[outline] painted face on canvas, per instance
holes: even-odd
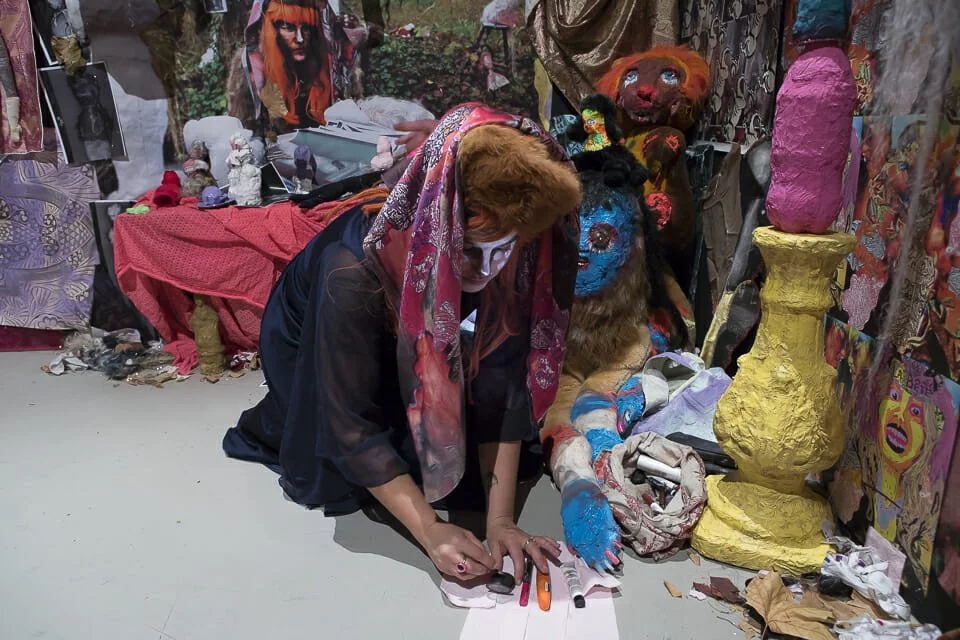
[[[508,262],[517,244],[517,233],[512,233],[498,240],[484,242],[471,240],[468,234],[464,241],[464,257],[462,265],[462,290],[469,293],[474,293],[480,291],[500,273]]]
[[[631,196],[611,189],[598,181],[585,183],[583,203],[580,212],[581,229],[580,233],[578,269],[575,291],[576,297],[585,297],[598,294],[614,281],[622,268],[633,255],[636,233],[634,209],[635,203]]]
[[[881,452],[887,465],[897,472],[903,472],[914,462],[921,452],[924,441],[924,415],[925,409],[922,401],[908,393],[898,380],[893,380],[890,385],[887,396],[882,406],[881,439]]]

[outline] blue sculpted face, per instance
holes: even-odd
[[[585,186],[583,203],[580,210],[580,223],[579,260],[575,291],[576,297],[587,297],[601,292],[617,277],[621,269],[629,261],[634,249],[635,233],[634,200],[630,195],[610,189],[598,181],[590,181]]]

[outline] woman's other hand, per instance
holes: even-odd
[[[407,152],[413,151],[419,147],[434,130],[438,126],[439,120],[418,120],[416,121],[408,121],[397,123],[394,127],[395,130],[407,133],[396,140],[396,144],[405,146]]]
[[[464,529],[442,521],[438,521],[425,529],[423,543],[427,553],[431,560],[441,573],[462,580],[486,575],[496,568],[496,562],[493,557],[473,534]]]
[[[557,541],[545,536],[531,536],[519,528],[510,518],[504,517],[495,520],[487,524],[487,542],[496,564],[496,570],[501,570],[503,565],[503,557],[509,555],[513,562],[515,579],[517,583],[521,583],[524,567],[524,553],[530,557],[539,571],[545,574],[549,572],[548,557],[555,558],[559,556],[561,548]]]
[[[608,570],[619,564],[620,535],[609,504],[597,483],[591,479],[576,478],[566,483],[561,492],[561,513],[566,541],[569,547],[594,569],[599,571]]]

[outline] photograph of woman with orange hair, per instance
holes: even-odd
[[[325,124],[324,111],[337,100],[360,96],[356,75],[360,69],[360,49],[366,37],[366,30],[352,14],[337,15],[326,0],[255,0],[245,30],[246,53],[245,68],[257,118],[261,119],[265,110],[267,118],[278,132]]]

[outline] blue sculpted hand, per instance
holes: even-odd
[[[564,486],[561,493],[561,513],[567,545],[590,566],[599,571],[608,570],[619,563],[618,555],[620,535],[609,504],[596,482],[588,479],[574,479]]]
[[[602,429],[594,429],[587,431],[584,435],[591,446],[591,450],[592,462],[595,462],[598,456],[605,451],[611,450],[619,444],[622,444],[623,440],[618,433],[611,430]]]
[[[639,376],[634,376],[627,380],[617,393],[616,401],[617,405],[617,430],[623,438],[628,437],[636,424],[641,418],[646,406],[646,401]]]

